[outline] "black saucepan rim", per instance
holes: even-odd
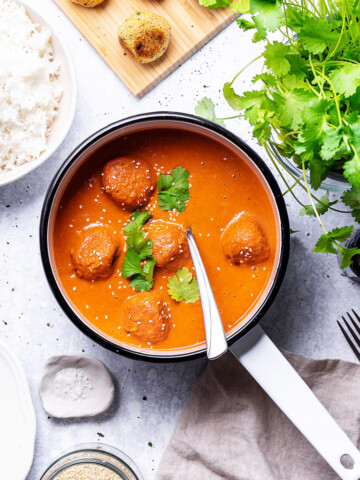
[[[263,160],[245,143],[239,138],[221,126],[205,119],[189,114],[173,112],[154,112],[129,117],[111,124],[92,135],[80,144],[69,156],[62,165],[52,180],[45,197],[40,220],[40,246],[42,262],[48,282],[53,293],[59,304],[70,319],[83,333],[102,346],[114,352],[137,359],[156,362],[171,362],[189,360],[206,356],[206,349],[196,352],[184,352],[171,355],[153,355],[149,352],[134,351],[124,346],[119,346],[104,338],[89,327],[76,315],[64,297],[58,284],[51,266],[48,245],[48,224],[54,197],[59,186],[69,167],[77,160],[78,156],[92,144],[104,136],[122,127],[134,125],[147,121],[157,120],[174,121],[196,125],[214,131],[227,139],[240,148],[254,163],[259,169],[266,180],[273,194],[279,212],[281,232],[281,248],[278,268],[268,295],[249,322],[228,340],[230,345],[237,341],[256,325],[275,299],[283,280],[288,262],[290,247],[290,233],[288,217],[284,200],[279,187],[273,175]]]

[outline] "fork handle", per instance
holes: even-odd
[[[339,426],[282,354],[260,327],[256,326],[247,335],[230,347],[231,351],[264,390],[302,433],[340,477],[344,480],[360,480],[360,453],[345,433]],[[348,455],[353,464],[352,468],[346,468],[341,460],[344,455]]]

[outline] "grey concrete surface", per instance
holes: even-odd
[[[0,336],[14,349],[25,369],[37,415],[38,429],[34,462],[28,480],[38,480],[42,472],[61,451],[81,442],[99,441],[111,444],[125,451],[139,466],[146,480],[152,480],[164,449],[170,437],[177,419],[206,363],[202,360],[179,364],[156,365],[130,360],[107,351],[95,344],[74,327],[58,306],[47,284],[42,268],[39,251],[38,225],[43,199],[52,176],[75,146],[93,132],[115,120],[136,113],[163,110],[193,112],[197,100],[206,95],[218,103],[218,116],[233,114],[221,96],[221,87],[262,48],[259,44],[252,44],[249,36],[242,34],[234,23],[141,100],[135,99],[51,0],[32,0],[32,5],[54,24],[68,46],[74,61],[79,91],[75,121],[65,141],[48,162],[15,184],[0,188]],[[335,257],[311,253],[312,248],[321,231],[316,220],[299,216],[299,205],[287,194],[286,199],[292,229],[300,231],[292,236],[289,268],[279,295],[261,324],[279,347],[316,358],[328,357],[356,360],[336,326],[336,316],[350,308],[360,309],[359,286],[342,276]],[[94,355],[108,366],[116,380],[117,400],[109,412],[94,419],[64,421],[48,418],[42,407],[37,388],[44,360],[51,354],[83,352]],[[266,159],[265,153],[257,146],[245,121],[236,120],[227,123],[228,128],[250,143]],[[325,223],[331,227],[351,222],[351,217],[328,214]],[[237,88],[241,91],[249,84],[250,72],[237,81]]]

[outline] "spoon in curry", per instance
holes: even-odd
[[[200,254],[190,227],[188,226],[186,230],[186,235],[196,274],[199,286],[200,296],[203,314],[207,348],[207,355],[210,360],[216,359],[222,355],[227,351],[228,346],[220,315],[218,309]]]

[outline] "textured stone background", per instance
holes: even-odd
[[[38,226],[43,199],[51,178],[70,152],[90,134],[113,121],[136,113],[163,110],[193,112],[197,100],[205,95],[214,99],[218,105],[218,116],[233,114],[222,98],[221,89],[224,82],[230,80],[240,68],[256,55],[261,47],[254,43],[233,24],[142,99],[135,99],[51,0],[32,0],[32,5],[55,26],[69,48],[75,64],[79,90],[75,121],[65,142],[47,163],[15,184],[0,188],[0,335],[17,353],[26,371],[37,415],[38,430],[34,463],[28,480],[38,480],[42,472],[61,451],[79,442],[100,441],[113,445],[127,452],[138,464],[146,480],[153,479],[160,459],[178,417],[200,373],[207,363],[203,360],[180,364],[154,365],[122,358],[94,344],[75,328],[58,307],[47,284],[42,268],[39,251]],[[288,194],[286,198],[292,229],[301,231],[292,237],[290,263],[281,292],[261,325],[279,347],[316,358],[337,357],[354,360],[354,356],[346,344],[336,324],[336,316],[350,308],[360,309],[359,286],[342,276],[335,257],[310,253],[321,232],[316,220],[300,217],[298,206]],[[110,412],[95,419],[76,421],[59,421],[48,417],[42,408],[37,389],[37,384],[44,361],[51,354],[80,352],[91,354],[104,361],[114,375],[117,385],[117,400]],[[266,159],[264,154],[252,139],[247,123],[237,120],[227,123],[228,127],[250,143]],[[328,214],[326,223],[335,226],[351,222],[351,218]],[[239,92],[245,89],[250,77],[251,70],[237,82]]]

